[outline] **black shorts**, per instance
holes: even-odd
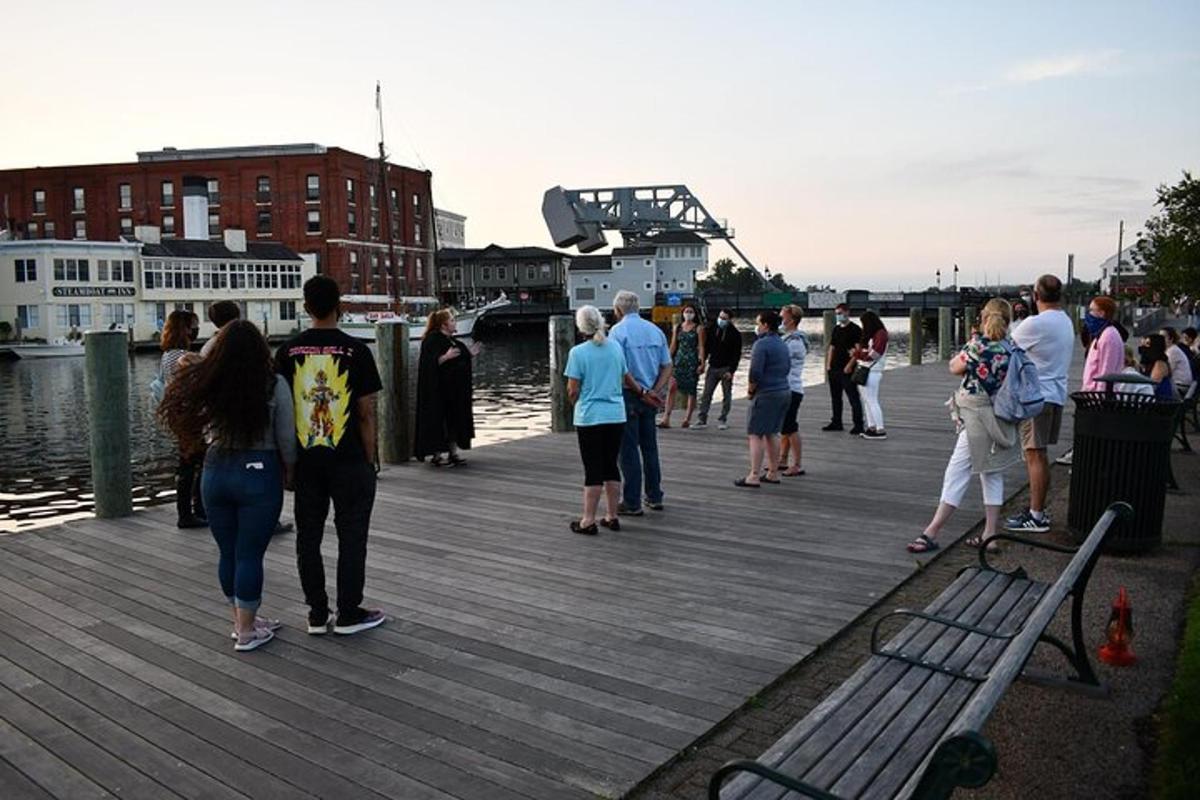
[[[798,414],[799,408],[804,396],[802,393],[792,391],[790,395],[790,403],[786,412],[781,430],[781,435],[789,435],[798,432]]]
[[[625,423],[611,423],[576,427],[580,453],[583,462],[585,475],[584,486],[599,486],[608,481],[620,481],[618,459],[624,431]]]

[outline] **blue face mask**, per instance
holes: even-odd
[[[845,314],[836,314],[835,319],[838,324],[843,324],[847,322],[848,318]]]
[[[1090,335],[1094,338],[1100,335],[1100,334],[1109,323],[1105,318],[1096,316],[1089,312],[1085,314],[1083,322]]]
[[[727,319],[722,318],[718,318],[717,324],[720,328],[724,328],[728,326],[729,322]]]

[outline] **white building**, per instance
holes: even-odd
[[[201,318],[201,338],[215,331],[207,319],[208,305],[221,299],[239,302],[244,317],[257,323],[270,335],[286,334],[297,327],[303,299],[302,283],[315,273],[314,262],[277,243],[246,243],[244,231],[227,230],[224,242],[187,239],[161,239],[157,227],[137,228],[141,241],[101,242],[54,240],[28,240],[0,242],[0,320],[10,323],[10,336],[53,342],[73,333],[116,326],[132,329],[135,342],[153,342],[171,310],[192,309]]]
[[[465,248],[465,224],[467,217],[444,209],[434,208],[434,215],[438,249],[449,248]]]
[[[617,292],[623,290],[636,292],[642,309],[649,309],[656,305],[678,305],[681,300],[694,296],[696,277],[708,269],[708,242],[690,231],[668,231],[635,246],[616,248],[608,255],[573,257],[568,267],[567,286],[570,309],[576,309],[584,305],[594,305],[602,309],[610,308]]]

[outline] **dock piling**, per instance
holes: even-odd
[[[823,319],[823,332],[824,338],[822,344],[822,349],[825,350],[831,345],[833,333],[835,325],[835,310],[825,310],[822,315]]]
[[[910,330],[909,360],[911,365],[918,365],[922,364],[924,323],[922,309],[918,308],[910,308],[909,316]]]
[[[965,344],[965,341],[969,340],[977,324],[977,308],[972,305],[964,306],[963,317],[963,334],[961,343]]]
[[[376,337],[380,363],[380,374],[382,385],[378,409],[379,456],[382,463],[393,464],[405,463],[413,457],[415,417],[415,402],[413,358],[408,323],[391,320],[381,320],[376,325]]]
[[[551,422],[551,429],[555,432],[570,432],[574,430],[573,417],[573,409],[566,392],[567,378],[563,375],[570,349],[575,345],[576,331],[574,319],[571,315],[552,315],[549,322],[550,356]]]
[[[130,515],[132,511],[132,489],[129,402],[130,375],[126,332],[113,330],[85,332],[85,396],[87,405],[90,436],[90,460],[96,517],[113,518]]]
[[[953,350],[953,309],[949,307],[940,307],[938,311],[938,360],[947,361],[951,358]]]

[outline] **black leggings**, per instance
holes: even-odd
[[[621,481],[618,465],[618,459],[625,423],[611,423],[577,427],[578,442],[585,473],[584,486],[600,486],[609,481]]]

